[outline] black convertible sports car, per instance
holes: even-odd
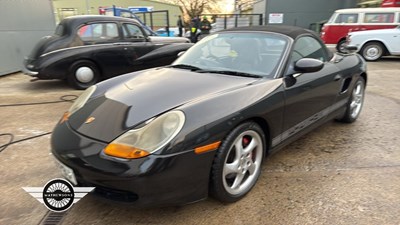
[[[168,37],[148,36],[141,24],[135,20],[121,17],[103,16],[84,16],[75,16],[66,18],[58,25],[54,35],[43,37],[37,44],[25,61],[24,73],[40,79],[65,79],[77,89],[85,89],[101,80],[105,79],[126,73],[159,66],[167,65],[171,63],[176,59],[179,52],[184,51],[191,47],[192,45],[187,38],[177,37]]]
[[[233,202],[242,198],[252,189],[260,175],[262,161],[266,155],[281,148],[322,123],[334,119],[345,122],[354,122],[361,112],[367,78],[365,61],[357,54],[331,54],[317,36],[310,31],[295,27],[277,26],[263,26],[225,30],[206,37],[178,58],[172,65],[123,75],[100,83],[87,89],[63,116],[52,135],[51,145],[52,151],[65,176],[76,185],[96,187],[96,192],[113,199],[131,202],[140,205],[173,205],[193,202],[207,197],[209,193],[222,202]]]

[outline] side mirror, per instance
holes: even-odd
[[[309,58],[302,58],[295,63],[294,70],[297,72],[303,73],[307,73],[318,72],[319,71],[324,67],[324,63],[320,60]]]
[[[178,58],[186,52],[187,51],[182,51],[178,53],[177,56]]]

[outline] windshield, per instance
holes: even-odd
[[[327,22],[327,24],[332,24],[334,21],[336,17],[337,13],[334,13]]]
[[[173,63],[173,65],[184,65],[198,68],[203,71],[221,71],[221,73],[227,74],[226,71],[232,71],[245,74],[251,74],[264,77],[268,76],[273,77],[288,43],[287,39],[282,36],[270,33],[253,33],[223,33],[211,35],[203,39],[198,43],[192,47],[184,54]]]

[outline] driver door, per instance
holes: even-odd
[[[141,57],[154,50],[156,46],[146,38],[146,36],[143,31],[138,25],[131,23],[122,23],[122,32],[123,38],[122,42],[117,44],[123,45],[124,49],[125,60],[127,63],[127,71],[125,72],[130,72],[134,70],[138,70],[142,69],[141,64],[136,61]]]
[[[284,79],[291,82],[286,82],[285,89],[285,104],[283,129],[282,140],[286,139],[309,127],[318,121],[322,119],[329,113],[338,93],[340,86],[340,79],[338,79],[339,70],[335,64],[329,61],[329,55],[325,46],[312,36],[304,36],[296,39],[289,61],[292,68],[297,61],[302,58],[312,58],[320,60],[324,62],[324,67],[318,72],[298,74],[294,75],[289,72]],[[287,71],[293,71],[293,68]]]

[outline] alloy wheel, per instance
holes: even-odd
[[[257,132],[251,130],[247,130],[239,135],[232,144],[226,157],[224,163],[222,176],[224,189],[231,195],[238,195],[247,192],[254,184],[258,178],[258,176],[261,166],[262,159],[263,143],[260,136]]]

